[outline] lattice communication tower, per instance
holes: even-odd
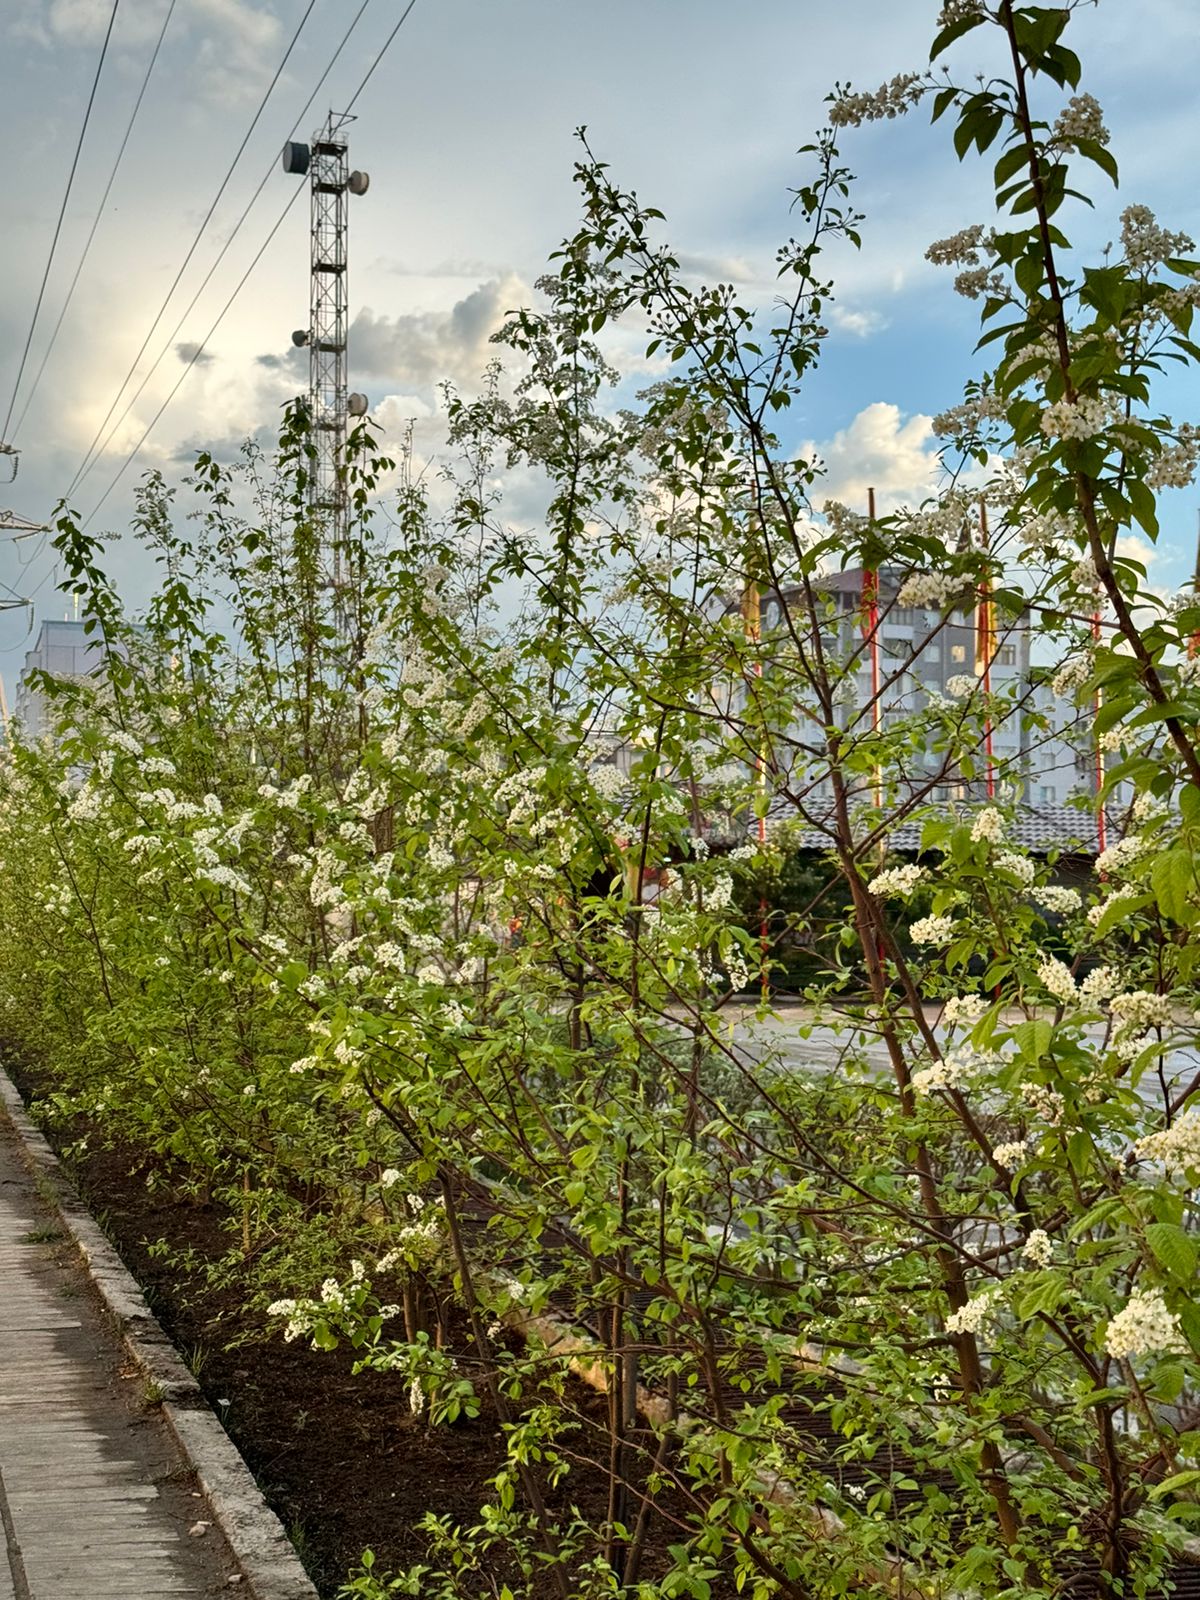
[[[348,392],[347,346],[348,329],[348,195],[364,195],[370,182],[367,174],[349,168],[347,128],[353,117],[331,111],[323,127],[312,136],[311,144],[289,140],[283,151],[284,171],[310,179],[310,327],[292,333],[293,343],[309,349],[309,413],[314,456],[311,463],[310,506],[331,556],[334,587],[340,588],[342,554],[347,534],[348,502],[344,465],[347,418],[366,414],[366,396]]]

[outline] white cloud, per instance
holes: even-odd
[[[236,82],[240,73],[260,71],[282,32],[277,17],[251,0],[185,0],[172,20],[171,34],[187,29],[201,41],[190,57],[197,79],[202,81],[200,69],[218,80],[223,96],[241,98],[249,90]],[[28,39],[45,49],[68,45],[93,48],[106,36],[112,11],[112,0],[16,0],[16,10],[8,25],[12,36]],[[138,0],[138,4],[121,7],[114,24],[112,43],[114,49],[137,48],[158,36],[170,0]],[[229,93],[236,85],[236,96]]]
[[[766,281],[764,272],[758,268],[745,256],[730,256],[677,251],[676,258],[681,272],[710,284],[719,282],[741,285]]]
[[[829,319],[833,328],[849,333],[857,337],[865,339],[889,326],[889,320],[881,313],[871,309],[855,310],[834,304],[829,310]]]
[[[431,418],[435,414],[429,403],[421,397],[407,394],[389,394],[370,408],[371,418],[383,431],[385,437],[390,440],[402,439],[410,422],[423,421]]]
[[[1159,558],[1162,552],[1141,535],[1134,533],[1119,535],[1115,542],[1115,554],[1138,562],[1147,567]]]
[[[531,291],[521,279],[510,273],[482,284],[446,311],[425,311],[386,316],[364,307],[349,329],[351,360],[355,375],[382,378],[412,392],[431,394],[445,378],[473,387],[490,359],[497,353],[489,343],[492,334],[501,326],[507,312],[529,302]]]
[[[269,69],[273,71],[283,32],[278,19],[269,11],[246,0],[190,0],[190,28],[199,40],[194,59],[193,76],[206,86],[206,97],[225,103],[237,103],[257,96],[265,85]]]
[[[63,42],[91,45],[102,39],[107,29],[112,10],[111,0],[47,0],[21,0],[16,16],[9,23],[12,34],[32,40],[44,47]]]
[[[815,503],[836,499],[857,511],[866,511],[869,487],[876,489],[877,509],[882,515],[905,505],[914,506],[935,492],[941,474],[931,416],[919,413],[906,417],[897,405],[877,400],[858,413],[850,424],[825,442],[805,441],[797,453],[811,460],[814,456],[824,463],[827,476],[812,490]]]

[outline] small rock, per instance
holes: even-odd
[[[204,1535],[208,1528],[212,1525],[210,1521],[204,1520],[200,1520],[193,1524],[189,1529],[189,1535],[195,1537]]]

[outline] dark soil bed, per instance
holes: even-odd
[[[236,1287],[213,1287],[203,1268],[228,1255],[231,1234],[218,1206],[176,1196],[167,1184],[148,1185],[150,1170],[133,1155],[95,1145],[68,1163],[72,1179],[145,1292],[151,1308],[186,1360],[293,1541],[323,1598],[333,1597],[368,1547],[376,1553],[376,1574],[397,1573],[429,1557],[420,1521],[430,1510],[470,1527],[489,1496],[488,1482],[504,1461],[501,1434],[485,1395],[479,1417],[432,1429],[410,1412],[407,1381],[397,1374],[352,1371],[352,1350],[314,1351],[304,1339],[287,1344],[260,1311],[248,1311]],[[581,1426],[571,1445],[584,1458],[546,1499],[551,1511],[575,1504],[593,1527],[605,1520],[609,1486],[590,1449],[598,1449],[606,1400],[578,1382],[569,1398]],[[666,1547],[679,1538],[679,1528],[659,1519],[646,1545],[641,1577],[661,1576],[672,1564]],[[27,1099],[39,1091],[35,1073],[8,1066]],[[459,1326],[451,1343],[457,1353],[467,1346],[466,1328]],[[188,1251],[193,1270],[180,1269],[179,1256]],[[508,1577],[499,1561],[493,1576]]]

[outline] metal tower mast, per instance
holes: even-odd
[[[293,343],[309,348],[309,415],[314,456],[311,463],[310,506],[332,558],[332,582],[340,590],[342,558],[347,532],[348,499],[343,465],[348,417],[366,414],[366,396],[347,393],[348,283],[348,194],[365,194],[369,181],[367,174],[349,169],[347,128],[353,117],[330,111],[323,127],[313,135],[311,145],[289,140],[283,151],[283,170],[310,178],[310,326],[293,334]]]

